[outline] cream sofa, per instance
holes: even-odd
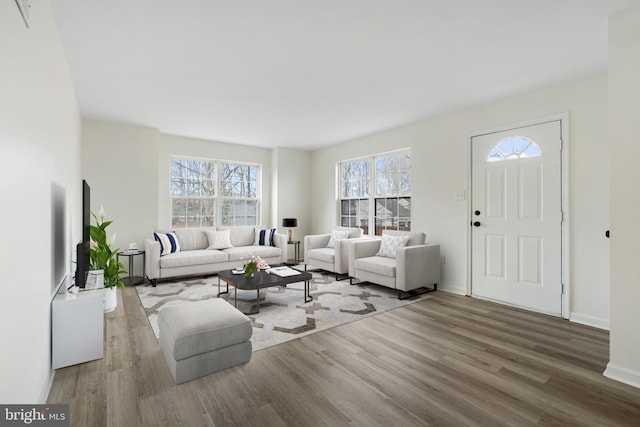
[[[286,262],[287,252],[287,237],[283,234],[274,234],[274,246],[257,244],[256,230],[268,228],[257,226],[238,226],[230,227],[180,228],[174,231],[179,247],[179,251],[161,256],[161,244],[152,237],[145,239],[145,274],[155,288],[158,279],[162,279],[186,276],[214,274],[220,271],[241,267],[245,261],[253,255],[259,256],[270,265],[276,265]],[[207,235],[207,231],[212,232],[230,230],[230,242],[232,246],[222,249],[208,249],[210,245],[210,239]]]
[[[346,279],[349,271],[348,244],[356,240],[362,239],[363,231],[361,228],[353,227],[335,227],[331,234],[308,235],[304,237],[304,256],[305,270],[310,266],[336,273],[336,280],[341,280]],[[331,241],[332,234],[334,234],[333,242]],[[339,236],[340,232],[343,236]]]
[[[349,274],[353,285],[353,278],[363,281],[377,284],[398,290],[398,298],[400,299],[420,293],[437,290],[437,284],[440,280],[440,246],[436,244],[425,244],[426,234],[419,232],[411,232],[384,230],[381,239],[354,242],[349,247]],[[406,238],[405,244],[395,244],[390,242],[395,238]],[[381,247],[386,239],[390,244],[385,247],[381,256]],[[415,291],[420,288],[424,288],[421,292]]]

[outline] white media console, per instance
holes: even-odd
[[[104,319],[103,298],[103,289],[92,289],[78,292],[77,294],[71,293],[60,293],[56,295],[52,303],[52,368],[55,369],[102,358],[104,349],[103,338],[103,323]]]

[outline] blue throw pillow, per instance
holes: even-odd
[[[161,251],[161,256],[180,251],[180,247],[175,233],[154,233],[154,239],[160,243]]]
[[[271,229],[256,229],[255,233],[255,240],[254,245],[267,246],[276,246],[275,243],[274,238],[276,231],[276,227]]]

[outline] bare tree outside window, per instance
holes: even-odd
[[[370,177],[371,173],[371,164],[370,160],[361,160],[357,161],[342,163],[342,197],[349,198],[362,198],[370,196],[370,185],[371,181]]]
[[[410,231],[411,213],[411,201],[410,197],[411,183],[411,155],[409,150],[375,157],[375,176],[376,188],[375,213],[376,235],[380,235],[384,229]]]
[[[213,160],[199,159],[171,158],[171,184],[172,226],[177,227],[190,227],[223,225],[256,225],[258,218],[258,185],[259,165],[233,164]]]
[[[353,161],[347,161],[340,163],[340,221],[342,226],[357,226],[363,229],[365,234],[369,234],[369,223],[375,224],[375,235],[380,235],[384,229],[405,230],[410,230],[411,220],[411,154],[409,150],[378,155]],[[376,191],[372,194],[371,188]]]
[[[376,196],[399,196],[410,195],[411,183],[411,156],[409,151],[400,153],[375,157],[375,170]]]
[[[221,164],[221,192],[223,197],[244,198],[255,198],[257,189],[257,166],[229,164]]]
[[[221,192],[222,206],[221,223],[225,225],[257,225],[257,187],[258,171],[256,166],[225,163],[221,165]]]

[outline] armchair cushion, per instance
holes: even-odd
[[[380,257],[396,258],[396,252],[398,248],[406,246],[409,239],[409,235],[400,235],[396,236],[387,234],[383,234],[381,240],[380,247],[376,255]]]
[[[331,248],[318,248],[309,250],[310,257],[323,262],[332,263],[332,265],[335,261],[335,250]]]
[[[327,245],[328,248],[335,248],[335,244],[336,240],[349,238],[349,236],[351,232],[348,230],[335,230],[335,228],[332,232]]]
[[[361,270],[367,271],[371,273],[394,278],[396,277],[396,260],[389,257],[375,256],[355,260],[355,267]]]

